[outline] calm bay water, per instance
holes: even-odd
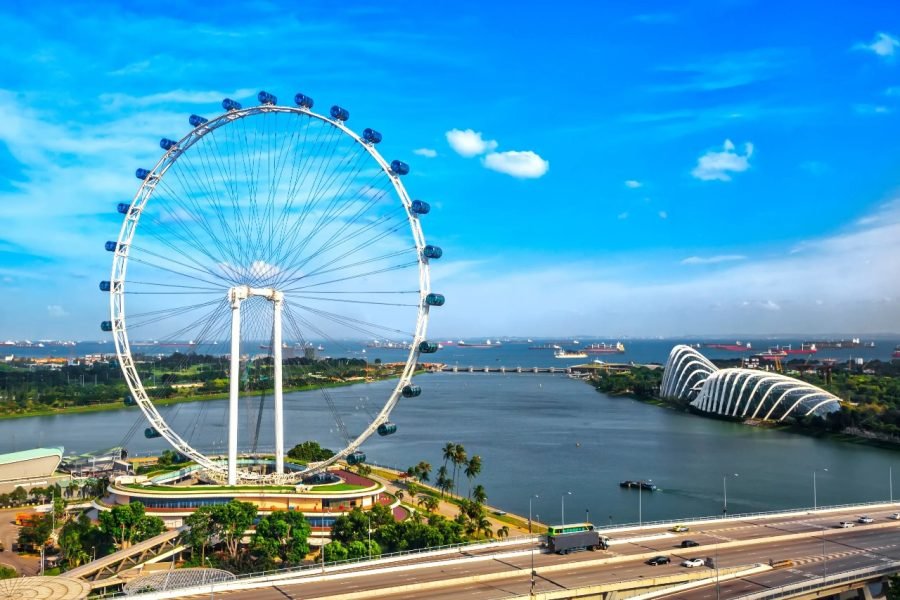
[[[593,522],[634,522],[638,520],[638,491],[618,488],[622,479],[651,479],[661,491],[641,494],[643,520],[722,513],[724,474],[727,478],[728,511],[732,513],[813,505],[813,470],[818,468],[817,491],[819,505],[885,499],[889,496],[889,468],[900,465],[900,453],[717,421],[597,393],[590,385],[561,375],[457,373],[423,375],[416,380],[424,389],[421,397],[402,401],[391,416],[399,431],[386,439],[375,436],[363,446],[370,461],[402,467],[427,459],[435,469],[442,464],[441,449],[446,441],[463,444],[470,454],[481,454],[485,468],[476,482],[486,486],[490,503],[505,510],[527,515],[529,495],[537,494],[532,510],[546,522],[560,521],[563,494],[567,521],[581,519],[588,510]],[[145,423],[138,408],[115,411],[0,421],[0,452],[62,444],[70,454],[124,444],[133,455],[166,449],[164,441],[143,438]],[[329,447],[341,446],[342,434],[319,391],[286,395],[286,437],[289,445],[312,438]],[[167,420],[196,447],[223,453],[228,404],[224,400],[181,404],[163,408]],[[329,391],[350,433],[358,432],[377,411],[393,382],[376,382]],[[256,434],[260,398],[241,398],[241,446],[247,448]],[[271,398],[265,398],[257,446],[262,449],[272,445]],[[464,493],[469,484],[462,475],[459,484]]]

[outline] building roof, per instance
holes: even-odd
[[[31,460],[56,456],[61,460],[64,449],[63,447],[56,447],[52,448],[40,448],[21,451],[4,454],[0,454],[0,465],[9,464]]]

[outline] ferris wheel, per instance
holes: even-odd
[[[344,459],[352,463],[366,460],[359,446],[373,434],[389,435],[397,431],[389,416],[401,398],[415,398],[422,390],[411,381],[420,354],[434,353],[439,347],[425,338],[430,308],[444,304],[444,297],[430,290],[429,262],[442,256],[441,248],[426,244],[420,221],[431,210],[427,202],[411,199],[400,180],[410,168],[400,160],[386,161],[376,149],[383,135],[369,127],[360,135],[348,128],[349,110],[334,105],[327,116],[313,112],[313,98],[297,93],[294,106],[279,105],[275,96],[262,90],[257,97],[260,104],[245,108],[233,99],[222,100],[223,114],[213,118],[190,115],[191,131],[179,140],[161,139],[163,154],[152,168],[136,169],[140,187],[131,201],[116,207],[123,219],[118,239],[105,244],[113,255],[111,277],[99,287],[110,294],[110,318],[100,328],[113,334],[118,359],[133,399],[149,422],[147,437],[162,437],[177,451],[202,466],[211,478],[228,484],[294,481]],[[326,348],[334,356],[360,355],[361,340],[401,350],[394,373],[400,376],[353,432],[343,423],[326,376],[304,370],[313,354]],[[284,466],[285,386],[309,385],[311,380],[329,407],[345,444],[333,457],[300,472]],[[179,386],[228,389],[227,456],[195,448],[190,440],[198,422],[179,428],[162,416],[158,400]],[[274,468],[265,472],[243,468],[239,457],[239,399],[253,393],[271,394],[274,434]],[[183,368],[167,375],[151,359],[164,346],[174,347],[184,359]],[[218,357],[219,366],[190,357]],[[262,421],[263,403],[260,399],[256,435]],[[156,376],[170,378],[161,386]]]

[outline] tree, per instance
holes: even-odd
[[[405,494],[404,494],[403,490],[397,490],[397,492],[395,494],[396,498],[397,496],[398,501],[402,502]]]
[[[332,457],[334,453],[331,449],[323,448],[316,442],[312,441],[307,441],[293,447],[288,453],[288,457],[304,463],[322,461]]]
[[[426,495],[424,504],[427,511],[432,512],[432,513],[436,511],[438,507],[440,502],[438,498],[432,495]]]
[[[183,534],[183,539],[190,544],[194,553],[199,547],[200,551],[200,564],[203,565],[205,560],[205,552],[215,528],[214,523],[214,506],[202,506],[195,510],[192,514],[185,518],[184,523],[188,528]]]
[[[53,500],[53,507],[52,509],[54,517],[55,517],[57,526],[61,526],[65,520],[66,514],[66,506],[65,502],[62,497],[56,496]]]
[[[19,530],[17,542],[20,548],[38,549],[44,546],[49,539],[52,532],[52,524],[50,515],[34,516],[29,524],[24,526]]]
[[[476,485],[472,492],[472,498],[475,503],[482,505],[486,502],[487,498],[486,492],[484,487],[480,484]]]
[[[465,474],[469,482],[470,487],[471,485],[471,481],[481,472],[482,466],[481,456],[477,455],[473,455],[465,465]]]
[[[339,541],[336,540],[329,543],[323,547],[324,558],[325,562],[334,562],[346,560],[349,553],[347,548]]]
[[[504,538],[508,538],[509,536],[510,531],[508,526],[504,525],[497,530],[497,537],[501,539]]]
[[[492,528],[492,524],[486,516],[483,516],[476,521],[476,530],[481,532],[487,537],[493,537],[494,533]]]
[[[420,482],[424,482],[429,481],[429,478],[432,468],[431,464],[426,461],[420,461],[415,468],[415,473]]]
[[[436,485],[441,492],[441,497],[444,497],[445,492],[449,491],[452,486],[452,482],[448,475],[448,471],[446,465],[442,465],[438,470],[437,473]]]
[[[100,530],[107,536],[113,540],[114,544],[121,548],[126,548],[134,543],[146,540],[162,533],[165,529],[163,521],[155,516],[146,515],[143,504],[139,502],[132,502],[126,505],[119,505],[108,511],[103,511],[99,513]]]
[[[257,513],[256,505],[235,500],[232,500],[226,504],[216,505],[213,510],[213,534],[218,536],[224,543],[227,553],[234,563],[237,559],[238,547],[241,539],[245,533],[252,525]]]
[[[309,546],[307,540],[311,532],[311,527],[302,512],[296,511],[276,511],[263,518],[257,523],[256,532],[251,539],[251,551],[269,561],[279,559],[283,562],[294,564],[298,564],[302,562],[309,551]]]
[[[458,473],[461,466],[467,463],[467,455],[464,446],[458,443],[455,447],[452,460],[454,467],[453,475],[454,483],[454,494],[458,488],[457,483]]]

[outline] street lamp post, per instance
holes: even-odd
[[[892,504],[893,502],[893,497],[892,476],[892,467],[889,466],[889,500]]]
[[[813,469],[813,486],[814,506],[814,510],[818,509],[817,508],[817,490],[816,477],[818,469]],[[829,468],[823,468],[822,471],[827,472]]]
[[[565,525],[564,510],[564,502],[566,495],[571,495],[574,493],[570,491],[565,492],[567,493],[561,495],[561,525]]]
[[[535,498],[539,498],[540,496],[535,494],[529,497],[529,518],[528,523],[529,529],[529,533],[533,533],[532,526],[532,500]]]

